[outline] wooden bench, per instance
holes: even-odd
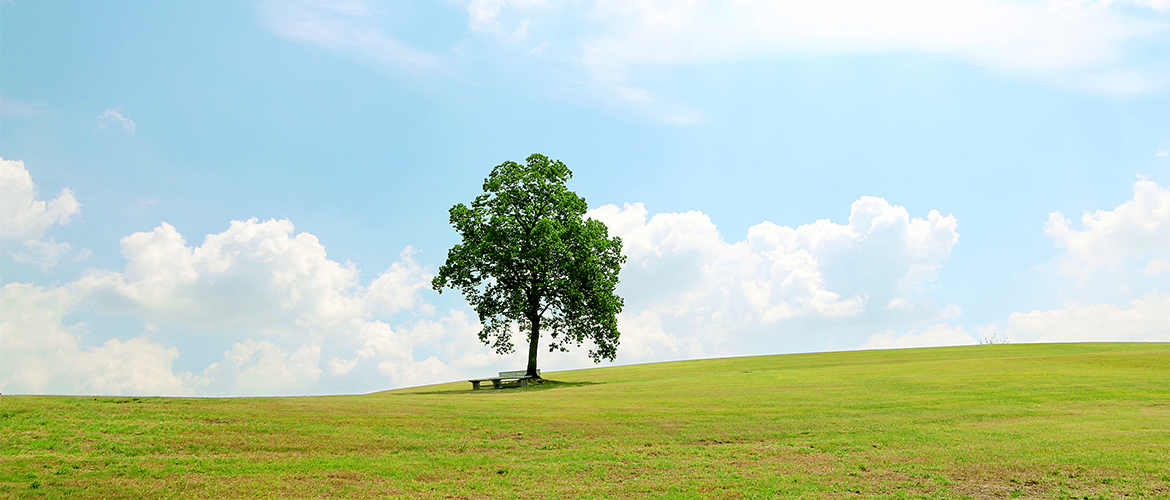
[[[507,371],[499,372],[499,376],[494,377],[468,380],[472,383],[473,390],[479,390],[481,382],[488,381],[492,382],[493,388],[497,389],[501,387],[504,381],[510,381],[514,380],[519,382],[520,387],[528,387],[528,381],[533,378],[538,378],[541,370],[537,370],[537,377],[529,377],[526,370],[518,370],[516,371]]]

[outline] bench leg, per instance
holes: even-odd
[[[500,386],[501,382],[498,380],[492,380],[493,386],[493,388],[497,389],[501,387]]]
[[[480,389],[480,381],[471,381],[471,382],[473,386],[473,390],[477,390]]]
[[[520,380],[520,386],[523,387],[528,387],[528,379],[526,378]]]

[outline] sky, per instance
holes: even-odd
[[[429,282],[458,238],[448,222],[449,208],[473,200],[493,165],[539,153],[564,161],[575,173],[569,185],[624,244],[617,364],[733,356],[1007,342],[1170,341],[1170,3],[1166,0],[736,0],[422,0],[415,2],[334,0],[166,2],[11,2],[0,6],[0,392],[7,394],[288,395],[358,393],[477,377],[525,366],[524,354],[497,355],[477,341],[478,319],[457,291],[435,292]],[[587,345],[567,353],[540,353],[542,372],[591,367]]]

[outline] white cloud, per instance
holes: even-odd
[[[1170,341],[1170,293],[1152,293],[1123,305],[1104,303],[1088,305],[1068,304],[1062,309],[1012,313],[1007,323],[1011,338],[1031,342],[1127,341]]]
[[[128,261],[123,273],[95,270],[74,283],[108,306],[127,308],[141,312],[154,323],[177,322],[211,329],[242,329],[276,335],[298,332],[322,332],[364,312],[364,302],[357,294],[359,272],[351,265],[343,265],[326,257],[325,249],[313,235],[307,233],[293,234],[294,226],[287,220],[251,221],[233,221],[227,231],[206,236],[202,246],[190,247],[174,227],[165,223],[151,231],[135,233],[122,239],[122,254]]]
[[[95,270],[74,283],[110,305],[136,309],[159,321],[179,321],[189,325],[219,329],[245,329],[277,335],[310,332],[322,334],[347,327],[349,320],[365,317],[375,311],[389,314],[421,307],[416,292],[429,284],[430,277],[411,257],[413,250],[409,247],[402,252],[402,259],[373,281],[368,291],[360,286],[358,269],[352,264],[342,264],[327,257],[325,248],[313,234],[296,232],[290,220],[232,221],[227,231],[207,236],[199,247],[189,246],[178,230],[166,222],[148,232],[138,232],[122,238],[122,254],[128,261],[123,273]]]
[[[312,391],[312,383],[318,379],[322,371],[319,367],[321,345],[304,344],[292,352],[286,352],[273,342],[249,340],[234,344],[231,350],[225,352],[223,361],[211,364],[202,374],[209,384],[223,384],[212,388],[220,393],[262,395],[290,395],[305,394]]]
[[[666,98],[637,78],[640,69],[730,63],[752,59],[865,54],[924,54],[955,59],[995,71],[1017,74],[1052,84],[1114,95],[1142,94],[1166,86],[1170,77],[1158,53],[1170,28],[1164,1],[1009,0],[897,0],[889,3],[854,0],[799,1],[749,0],[728,3],[711,0],[595,0],[587,2],[547,2],[543,0],[449,0],[465,8],[469,30],[526,54],[539,54],[542,61],[569,62],[571,70],[554,69],[568,85],[612,103],[643,112],[668,123],[685,124],[703,120],[703,112]],[[357,0],[260,1],[261,24],[283,38],[337,51],[378,66],[428,74],[447,71],[449,57],[416,47],[393,32],[387,20],[395,15],[393,3]]]
[[[623,334],[623,361],[758,352],[760,348],[778,349],[782,340],[808,342],[811,332],[829,325],[891,325],[942,317],[947,315],[921,296],[958,239],[956,219],[933,211],[925,218],[910,218],[907,211],[880,198],[864,197],[853,204],[848,225],[823,220],[793,228],[765,222],[749,228],[746,240],[728,244],[708,217],[700,212],[658,214],[649,219],[643,204],[598,207],[586,214],[608,224],[612,234],[622,237],[627,260],[619,292],[627,299],[627,308],[619,320]],[[800,324],[799,333],[785,327]]]
[[[1167,31],[1167,23],[1156,14],[1165,10],[1158,7],[1145,16],[1128,14],[1131,8],[1113,8],[1102,2],[1045,2],[905,0],[879,3],[851,0],[816,2],[780,1],[750,1],[731,4],[703,1],[684,2],[649,0],[630,2],[597,1],[593,14],[613,30],[587,42],[583,59],[598,80],[622,79],[628,66],[649,64],[666,65],[718,62],[763,55],[848,54],[861,53],[922,52],[954,57],[997,70],[1050,75],[1084,71],[1090,75],[1113,72],[1113,64],[1126,55],[1128,46],[1155,40]],[[1165,74],[1147,75],[1148,85],[1164,84]],[[1158,5],[1144,5],[1147,10]]]
[[[1108,288],[1116,295],[1138,298],[1121,303],[1093,300],[1074,301],[1066,296],[1064,308],[1012,313],[1003,328],[1013,341],[1034,342],[1125,341],[1170,341],[1170,296],[1166,292],[1164,275],[1170,271],[1170,191],[1142,178],[1133,185],[1134,197],[1111,210],[1086,211],[1081,218],[1081,230],[1073,230],[1071,221],[1058,212],[1051,213],[1043,229],[1062,252],[1053,262],[1062,274],[1076,279],[1080,289],[1095,292]],[[1001,326],[993,324],[986,326],[993,332]]]
[[[361,0],[294,0],[290,1],[265,1],[258,4],[262,25],[285,39],[306,43],[341,52],[364,61],[383,67],[402,69],[414,72],[430,73],[444,70],[445,63],[441,57],[413,47],[392,34],[381,24],[379,9],[371,3]]]
[[[232,221],[227,229],[192,245],[169,223],[122,238],[123,271],[92,269],[73,282],[47,287],[15,283],[4,287],[2,392],[70,392],[181,394],[281,394],[317,392],[342,380],[372,380],[374,388],[446,380],[524,367],[524,346],[511,356],[497,356],[477,341],[478,322],[457,309],[435,318],[433,306],[419,296],[432,279],[409,246],[386,271],[363,286],[357,266],[332,261],[315,235],[296,231],[290,220]],[[708,217],[700,212],[649,215],[643,205],[605,206],[588,212],[623,237],[629,261],[622,275],[627,308],[620,318],[623,362],[763,352],[782,349],[785,341],[814,341],[822,349],[824,325],[873,331],[948,316],[922,296],[958,238],[956,219],[933,211],[923,218],[911,218],[905,208],[866,196],[852,205],[848,225],[823,220],[791,229],[766,222],[750,228],[745,240],[728,244]],[[5,223],[35,237],[77,211],[70,192],[63,192],[58,202],[23,203],[40,209],[13,210]],[[67,320],[82,310],[96,315],[121,314],[141,321],[144,335],[126,340],[103,338],[86,348],[89,326]],[[200,335],[199,345],[221,345],[222,356],[194,374],[173,368],[185,335]],[[584,347],[569,353],[542,353],[542,366],[589,367]],[[402,313],[414,318],[393,326],[384,318]],[[22,165],[26,189],[12,192],[33,192]]]
[[[79,341],[86,333],[85,324],[63,325],[62,316],[82,299],[67,287],[39,287],[29,284],[11,283],[4,286],[0,298],[0,391],[7,393],[133,394],[181,395],[190,393],[187,383],[190,374],[174,374],[171,363],[178,354],[177,350],[163,347],[146,337],[136,337],[124,342],[114,338],[97,347],[82,348]]]
[[[1148,57],[1147,51],[1165,50],[1159,45],[1170,28],[1165,1],[1130,1],[899,0],[890,2],[851,0],[802,1],[794,0],[749,0],[729,3],[712,0],[595,0],[581,5],[526,1],[479,0],[466,3],[471,29],[498,33],[498,26],[523,24],[528,32],[550,33],[558,46],[574,52],[563,56],[577,61],[586,78],[606,96],[664,120],[684,123],[700,119],[702,114],[680,103],[668,102],[634,80],[639,68],[716,64],[762,58],[894,53],[927,54],[956,59],[997,71],[1019,74],[1060,86],[1071,86],[1107,94],[1141,94],[1167,85],[1170,75],[1159,57]],[[561,17],[572,17],[578,24],[569,28]]]
[[[0,226],[4,238],[15,240],[36,240],[43,237],[48,228],[56,224],[66,224],[80,211],[80,205],[75,198],[72,190],[65,188],[51,201],[36,200],[37,189],[22,160],[0,160],[0,199]]]
[[[174,324],[228,332],[241,331],[283,340],[318,345],[328,336],[336,342],[365,342],[359,349],[369,353],[360,359],[388,354],[376,338],[394,335],[387,324],[368,319],[375,312],[390,314],[418,308],[426,312],[426,305],[418,303],[417,292],[428,285],[430,276],[412,259],[413,249],[404,249],[402,259],[373,281],[368,289],[361,287],[357,267],[328,259],[324,246],[311,233],[294,234],[294,227],[288,220],[233,221],[226,232],[208,235],[201,246],[191,247],[172,225],[164,223],[150,232],[135,233],[122,239],[123,254],[128,260],[124,273],[94,272],[74,284],[87,291],[94,300],[109,307],[134,309],[154,325]],[[262,360],[282,359],[275,345],[245,346]],[[409,344],[394,347],[409,356]],[[236,356],[240,364],[249,358]],[[240,371],[242,377],[254,372]],[[255,387],[244,382],[240,387]]]
[[[1044,227],[1045,232],[1063,252],[1055,261],[1061,273],[1078,279],[1084,285],[1090,278],[1123,279],[1142,270],[1153,275],[1159,273],[1170,254],[1170,191],[1149,180],[1139,180],[1133,186],[1134,198],[1110,210],[1098,210],[1093,213],[1085,212],[1081,219],[1082,230],[1073,230],[1071,221],[1058,212],[1051,213]]]
[[[136,125],[134,121],[123,115],[122,106],[106,109],[97,119],[98,129],[105,129],[111,127],[119,128],[131,134],[136,133]]]
[[[962,324],[953,328],[947,323],[942,323],[929,326],[921,331],[915,330],[899,335],[893,330],[888,330],[882,334],[874,334],[861,345],[860,349],[878,349],[949,346],[971,345],[979,343],[977,339],[963,329]]]
[[[465,3],[469,18],[469,26],[473,31],[486,32],[508,40],[524,40],[527,36],[529,21],[525,19],[516,21],[513,27],[504,25],[500,18],[501,10],[505,7],[524,10],[536,7],[543,7],[548,3],[543,0],[469,0]]]
[[[353,337],[362,344],[352,353],[356,356],[349,360],[338,357],[331,358],[328,364],[331,372],[340,375],[348,374],[362,360],[393,357],[395,362],[409,364],[412,358],[411,353],[412,345],[422,344],[423,340],[405,333],[396,332],[386,323],[379,321],[356,321],[352,327]]]
[[[413,260],[414,249],[404,248],[400,260],[363,288],[357,267],[328,259],[324,246],[311,233],[296,233],[289,220],[233,221],[225,232],[208,235],[200,246],[190,246],[174,226],[164,223],[149,232],[134,233],[122,239],[122,255],[128,260],[123,272],[92,270],[74,282],[36,292],[59,300],[26,304],[23,313],[43,320],[13,328],[32,338],[64,338],[77,370],[100,369],[109,376],[92,376],[86,391],[138,391],[169,388],[165,393],[196,392],[210,394],[282,394],[311,392],[321,378],[323,349],[334,353],[326,365],[332,375],[345,375],[363,363],[391,376],[395,383],[402,383],[435,366],[433,361],[415,359],[415,350],[455,332],[465,333],[469,327],[462,313],[408,327],[403,334],[372,315],[408,312],[429,316],[434,308],[418,298],[419,290],[429,286],[431,275]],[[86,309],[102,313],[127,313],[141,320],[145,330],[159,336],[176,330],[200,332],[206,343],[231,342],[221,361],[210,364],[200,375],[174,374],[168,367],[179,352],[144,339],[111,342],[90,352],[78,348],[76,336],[62,322],[65,315]],[[36,392],[57,387],[35,382],[38,367],[50,366],[55,354],[35,350],[23,353],[28,362],[6,376],[5,389]],[[179,386],[153,386],[140,382],[149,373],[160,374],[164,367],[172,375],[152,377]],[[137,359],[139,370],[123,369],[121,363]],[[431,322],[438,328],[422,327]]]
[[[47,106],[42,103],[28,103],[3,97],[0,97],[0,116],[11,118],[29,118],[44,115],[47,111]]]
[[[1156,275],[1170,273],[1170,260],[1164,259],[1153,259],[1148,262],[1146,267],[1143,272],[1146,274],[1151,274]]]
[[[436,318],[432,306],[419,296],[432,278],[407,247],[398,261],[364,287],[356,266],[329,260],[324,245],[310,233],[297,233],[289,220],[233,221],[225,232],[207,235],[199,246],[190,245],[174,226],[166,224],[122,238],[122,253],[127,262],[123,271],[91,270],[74,282],[47,288],[11,283],[6,300],[5,333],[5,370],[0,385],[3,391],[192,394],[299,394],[315,392],[344,380],[373,380],[374,388],[447,380],[524,367],[526,350],[499,357],[477,341],[478,323],[458,309]],[[622,361],[644,361],[750,352],[777,346],[777,328],[805,320],[885,325],[935,318],[946,315],[920,296],[957,239],[955,218],[934,213],[912,220],[905,209],[868,196],[853,204],[849,224],[835,224],[825,220],[793,229],[765,222],[750,229],[746,240],[728,244],[702,212],[648,215],[642,204],[596,208],[589,214],[609,223],[614,233],[623,236],[630,261],[622,276],[628,311],[619,318],[623,334]],[[66,316],[78,311],[127,314],[141,321],[145,336],[84,348],[79,343],[88,330],[85,324],[66,325]],[[203,345],[224,345],[223,357],[196,374],[172,369],[180,351],[155,339],[177,339],[180,331],[197,332]],[[581,348],[568,353],[541,353],[542,366],[575,367],[591,365]],[[861,257],[882,272],[859,276],[848,262]],[[376,316],[413,314],[413,321],[396,327]],[[72,370],[61,375],[50,368],[68,362]]]
[[[431,304],[419,301],[418,290],[430,288],[431,275],[412,259],[416,252],[413,247],[407,246],[400,254],[400,260],[392,265],[370,284],[366,300],[368,309],[386,314],[393,314],[403,310],[412,310],[420,308],[429,313]]]
[[[659,315],[647,308],[638,312],[627,312],[619,316],[619,330],[622,334],[619,352],[623,360],[649,360],[695,358],[704,358],[704,342],[696,334],[684,337],[667,332]]]
[[[463,377],[459,377],[459,373],[452,370],[449,365],[432,356],[422,361],[408,364],[396,363],[385,361],[378,364],[378,371],[389,376],[400,386],[419,385],[441,381],[448,381]]]
[[[15,253],[13,257],[18,262],[35,264],[48,271],[62,256],[72,251],[72,246],[66,243],[58,243],[52,238],[45,239],[45,233],[54,225],[69,223],[80,210],[80,205],[69,188],[62,189],[54,199],[47,201],[37,199],[37,188],[22,160],[5,160],[0,157],[0,239],[20,243],[25,249]]]
[[[430,285],[431,274],[414,260],[415,250],[407,246],[398,260],[364,287],[356,266],[329,259],[324,246],[314,235],[296,232],[290,220],[233,221],[224,232],[207,235],[199,246],[190,245],[175,227],[164,222],[152,230],[127,235],[121,242],[126,264],[122,271],[92,269],[73,282],[45,287],[19,283],[6,284],[0,306],[0,392],[126,394],[299,394],[316,392],[344,376],[366,380],[367,387],[378,388],[468,376],[469,371],[503,369],[517,360],[494,355],[477,341],[478,323],[459,310],[434,319],[434,307],[419,296]],[[29,261],[39,258],[57,259],[69,246],[42,239],[48,228],[73,218],[79,206],[68,189],[49,202],[37,200],[35,186],[21,161],[3,161],[3,237],[25,243],[25,250],[13,257]],[[87,324],[69,320],[70,315],[84,312],[97,315],[118,314],[141,321],[144,335],[128,339],[97,336],[98,343],[88,347],[84,341],[93,336]],[[196,374],[173,369],[180,349],[166,344],[187,345],[183,335],[200,335],[199,346],[224,345],[223,357]],[[394,327],[379,318],[401,314],[415,316],[406,326]],[[195,352],[196,360],[210,354]]]
[[[169,395],[190,394],[183,376],[173,373],[172,362],[179,355],[176,348],[167,348],[144,337],[137,337],[123,343],[115,338],[107,341],[100,347],[81,352],[74,358],[71,370],[79,374],[84,374],[85,380],[81,385],[82,393],[97,394],[158,394]]]
[[[56,265],[60,258],[70,253],[73,249],[72,245],[65,243],[58,243],[51,238],[47,241],[37,240],[29,240],[24,242],[26,251],[18,251],[13,254],[13,260],[20,263],[36,265],[46,272]],[[79,253],[79,257],[86,255],[83,253]]]

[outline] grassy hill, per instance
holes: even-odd
[[[603,368],[545,374],[552,382],[529,388],[472,391],[466,381],[357,396],[232,399],[0,396],[0,498],[234,498],[238,497],[619,498],[1170,498],[1170,344],[1119,344],[1006,345],[731,358]]]

